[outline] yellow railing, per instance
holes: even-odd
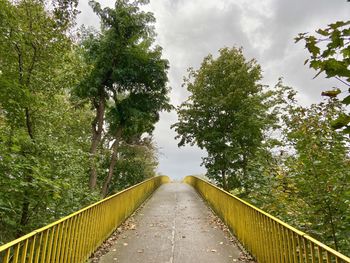
[[[303,263],[320,263],[324,262],[331,263],[350,262],[350,258],[343,255],[311,237],[263,211],[227,192],[199,178],[192,176],[187,176],[183,181],[193,186],[232,231],[246,249],[256,258],[259,263],[293,263]]]
[[[4,263],[31,262],[39,263],[50,262],[69,262],[74,263],[85,262],[100,244],[128,217],[162,184],[170,181],[166,175],[152,178],[120,192],[85,208],[51,224],[28,234],[22,237],[0,247],[0,262]]]

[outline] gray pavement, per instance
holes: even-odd
[[[220,229],[217,225],[213,223],[213,214],[191,186],[179,183],[170,183],[161,186],[146,203],[142,209],[134,216],[134,226],[122,233],[108,253],[100,259],[100,263],[108,263],[112,262],[125,263],[191,263],[195,262],[208,263],[219,262],[217,263],[236,262],[242,262],[238,260],[240,253],[239,249],[230,242],[230,237]]]

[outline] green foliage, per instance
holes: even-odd
[[[168,61],[162,58],[162,49],[154,44],[154,33],[152,24],[155,20],[152,13],[145,12],[140,9],[140,5],[148,1],[119,1],[115,2],[115,7],[102,9],[99,3],[95,1],[89,2],[95,13],[101,18],[101,33],[83,32],[82,47],[84,54],[85,62],[91,70],[82,80],[75,92],[80,98],[88,98],[92,102],[96,115],[92,123],[93,131],[92,142],[90,152],[94,160],[91,163],[90,188],[95,188],[97,179],[96,168],[96,153],[98,146],[101,146],[103,124],[107,123],[107,135],[111,137],[113,147],[110,162],[109,171],[102,189],[102,194],[106,195],[108,186],[112,178],[117,161],[117,155],[119,144],[124,140],[135,137],[139,137],[144,133],[152,133],[154,125],[159,119],[159,111],[171,109],[168,96],[167,77]]]
[[[206,56],[199,70],[189,69],[189,77],[185,80],[184,85],[191,94],[188,100],[181,105],[178,109],[179,122],[172,126],[177,132],[180,139],[179,146],[186,144],[196,144],[207,151],[208,156],[203,159],[203,163],[207,169],[208,177],[214,179],[225,189],[240,188],[244,191],[248,189],[248,165],[255,158],[264,138],[264,131],[274,123],[274,116],[268,112],[271,106],[271,97],[274,93],[264,91],[263,86],[258,83],[261,78],[261,69],[255,60],[247,61],[244,57],[241,49],[231,48],[222,48],[218,58],[214,59],[212,55]]]
[[[350,60],[349,38],[350,34],[350,21],[339,21],[329,25],[324,29],[316,30],[317,36],[310,35],[307,33],[301,33],[295,38],[296,42],[303,40],[305,41],[305,46],[311,54],[310,60],[305,61],[310,63],[310,67],[319,71],[317,75],[324,71],[327,77],[340,77],[345,78],[346,81],[350,82],[350,72],[348,68]],[[324,41],[328,42],[326,46],[322,45]]]
[[[26,132],[21,129],[11,127],[11,120],[7,120],[0,128],[1,145],[0,152],[1,159],[0,166],[1,173],[0,192],[0,199],[2,203],[0,210],[1,225],[0,240],[4,242],[20,234],[41,226],[70,213],[95,200],[98,196],[91,195],[86,188],[87,181],[86,177],[88,162],[88,155],[86,151],[89,140],[89,121],[92,113],[87,109],[74,110],[65,95],[57,95],[47,99],[48,104],[43,105],[38,113],[42,121],[35,122],[36,126],[36,143],[29,141]],[[21,225],[22,209],[22,204],[25,197],[29,202],[29,214],[26,223]],[[27,180],[29,174],[32,180]]]
[[[350,118],[342,104],[349,105],[350,101],[350,95],[346,96],[340,103],[336,98],[342,91],[336,87],[331,90],[322,92],[322,96],[329,97],[328,103],[322,103],[314,105],[307,109],[290,104],[285,119],[287,127],[285,131],[287,144],[297,153],[287,158],[285,162],[289,180],[295,187],[294,203],[299,203],[299,212],[294,220],[295,224],[303,228],[324,242],[345,253],[350,253],[349,249],[350,223],[349,216],[350,212],[349,201],[350,188],[349,181],[349,143],[348,139]],[[350,47],[349,43],[350,31],[350,21],[339,21],[329,25],[324,29],[317,30],[315,36],[305,33],[301,34],[296,38],[296,42],[303,40],[310,54],[310,59],[306,60],[305,64],[309,62],[309,66],[318,71],[316,77],[323,71],[328,79],[333,77],[349,87],[350,77]]]
[[[114,193],[118,191],[136,184],[143,181],[156,175],[155,170],[158,164],[158,162],[155,156],[156,148],[155,150],[151,138],[146,138],[142,140],[133,141],[132,144],[124,142],[120,147],[119,150],[120,157],[119,157],[114,174],[110,187]]]
[[[346,252],[350,242],[349,237],[350,222],[346,215],[350,213],[350,208],[348,203],[350,191],[350,183],[349,162],[348,155],[349,151],[348,147],[349,141],[348,136],[344,133],[335,131],[331,126],[332,120],[340,114],[343,110],[340,102],[332,98],[328,103],[321,103],[306,109],[302,107],[290,105],[288,108],[288,116],[285,117],[287,127],[285,131],[287,143],[296,150],[295,155],[289,156],[286,161],[289,180],[295,187],[294,196],[301,205],[299,207],[301,213],[298,219],[298,225],[324,242],[330,244],[336,249]]]
[[[337,99],[340,90],[334,89],[323,93],[329,100],[307,108],[298,106],[293,89],[283,86],[281,79],[272,91],[264,90],[262,86],[257,84],[260,79],[260,70],[254,61],[246,62],[240,49],[222,49],[217,60],[210,56],[206,57],[199,70],[189,69],[189,75],[184,84],[190,92],[190,98],[178,108],[179,122],[173,125],[180,139],[179,147],[185,144],[196,144],[208,152],[208,156],[202,160],[208,171],[207,176],[225,188],[300,229],[328,245],[344,253],[349,253],[350,206],[349,139],[345,131],[337,131],[333,128],[338,125],[335,120],[350,121],[341,104]]]
[[[128,5],[125,0],[117,2],[128,7],[122,13],[124,20],[120,21],[120,13],[113,14],[122,27],[117,30],[105,28],[101,33],[85,32],[83,45],[75,45],[68,35],[77,13],[77,1],[65,1],[57,0],[50,2],[31,0],[13,2],[6,0],[0,2],[0,245],[12,239],[64,216],[100,198],[99,194],[88,189],[88,174],[91,161],[91,125],[95,116],[94,107],[91,109],[87,102],[98,103],[101,98],[108,102],[108,121],[105,126],[110,130],[104,135],[99,152],[100,156],[96,171],[102,174],[106,171],[111,154],[110,144],[114,141],[113,127],[123,124],[125,128],[125,138],[122,145],[116,178],[113,182],[116,191],[153,175],[156,163],[154,149],[150,140],[140,139],[143,132],[151,132],[154,124],[158,119],[158,110],[169,108],[167,96],[166,77],[167,61],[161,59],[161,49],[157,47],[150,48],[153,42],[146,38],[154,31],[142,28],[141,22],[153,21],[151,14],[140,15],[140,19],[133,22],[132,10],[138,12],[137,5]],[[113,110],[119,107],[121,112],[119,120],[113,114]],[[118,105],[112,99],[118,97]]]
[[[299,106],[294,98],[294,92],[290,89],[286,97],[284,107],[280,108],[280,116],[282,120],[281,133],[283,140],[277,148],[266,147],[267,152],[260,155],[256,165],[260,166],[261,176],[255,181],[249,194],[246,199],[260,207],[328,245],[348,255],[350,222],[348,215],[350,211],[349,202],[350,185],[349,160],[349,137],[343,132],[335,131],[332,126],[333,119],[342,114],[342,104],[334,98],[328,99],[330,101],[312,105],[307,108]]]
[[[102,9],[96,1],[89,2],[101,21],[101,31],[81,30],[81,42],[75,44],[68,36],[77,14],[77,0],[55,0],[51,1],[31,0],[16,1],[0,0],[0,244],[70,213],[100,198],[99,192],[88,189],[88,173],[95,169],[97,188],[103,185],[102,195],[116,192],[155,175],[157,162],[156,151],[151,135],[161,110],[170,110],[167,83],[168,61],[162,59],[162,49],[154,44],[153,14],[142,11],[141,7],[147,0],[131,1],[117,0],[114,7]],[[350,128],[340,131],[334,129],[347,127],[350,120],[341,103],[350,105],[350,95],[340,102],[336,98],[342,91],[336,88],[322,93],[329,101],[306,108],[298,106],[293,89],[283,86],[281,79],[272,91],[259,84],[262,70],[255,60],[246,61],[241,49],[225,48],[220,50],[219,57],[207,56],[198,70],[190,69],[184,85],[192,95],[178,109],[179,121],[172,126],[178,133],[179,145],[196,144],[209,154],[202,160],[208,171],[207,176],[222,186],[339,250],[349,254],[350,207],[349,140],[347,133]],[[310,53],[310,67],[339,79],[344,83],[349,82],[349,22],[337,22],[317,31],[318,37],[300,33],[297,41],[304,40]]]
[[[75,19],[79,12],[77,9],[78,4],[78,0],[52,0],[50,4],[54,7],[53,12],[56,22],[61,28],[65,28],[68,29],[75,24]]]
[[[92,71],[84,79],[78,88],[77,93],[82,97],[88,97],[94,99],[98,98],[113,99],[115,106],[114,112],[118,111],[119,104],[126,100],[125,104],[131,105],[132,101],[135,100],[133,108],[140,107],[146,103],[144,112],[156,112],[162,109],[169,109],[167,94],[168,90],[166,86],[167,78],[168,61],[161,58],[162,51],[159,46],[152,47],[154,34],[153,29],[150,24],[154,22],[153,14],[140,11],[137,2],[133,3],[128,3],[128,1],[116,1],[114,9],[109,8],[101,9],[100,5],[94,1],[89,1],[95,11],[101,19],[102,33],[96,36],[90,33],[82,42],[87,62],[92,64]],[[122,109],[126,106],[120,106]],[[143,102],[140,101],[144,98]]]
[[[311,35],[307,33],[301,33],[295,38],[296,42],[303,40],[305,41],[305,46],[308,50],[311,56],[305,61],[305,65],[308,62],[310,67],[318,71],[315,77],[317,77],[320,73],[324,72],[327,78],[334,77],[349,87],[350,87],[350,41],[349,42],[350,34],[350,21],[340,21],[330,24],[326,28],[317,30],[315,35]],[[350,131],[348,124],[347,118],[339,118],[334,121],[334,128],[336,129],[345,128]],[[335,90],[338,92],[323,92],[322,95],[332,97],[337,96],[340,92],[339,88]],[[348,105],[350,100],[350,94],[343,101],[344,104]]]
[[[67,52],[61,52],[70,48],[70,41],[64,33],[66,29],[59,27],[55,20],[48,12],[42,1],[31,1],[20,1],[15,4],[9,1],[2,1],[0,11],[1,24],[0,29],[1,34],[0,45],[0,95],[0,101],[1,113],[3,122],[0,132],[2,145],[0,155],[2,159],[1,164],[1,195],[2,211],[4,228],[13,230],[1,232],[1,240],[20,235],[37,225],[38,221],[32,219],[42,212],[42,219],[50,218],[51,196],[62,190],[57,190],[65,185],[63,181],[57,179],[54,174],[56,164],[50,157],[48,153],[60,146],[54,136],[52,140],[48,140],[47,134],[52,135],[46,121],[66,106],[63,102],[59,103],[59,109],[50,107],[60,98],[55,96],[63,94],[62,86],[54,76],[59,73],[64,64]],[[58,151],[69,151],[70,149],[60,147]],[[70,159],[63,159],[64,167]],[[56,125],[54,129],[60,129]],[[67,184],[66,189],[71,188]],[[56,166],[60,167],[58,161]],[[8,212],[9,208],[12,213]],[[11,228],[6,224],[10,224]]]

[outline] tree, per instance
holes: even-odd
[[[78,0],[51,0],[51,5],[53,8],[53,13],[57,24],[60,28],[68,30],[74,26],[76,17],[79,13],[78,9],[77,8],[78,4]]]
[[[348,215],[350,211],[348,203],[350,191],[349,155],[349,140],[347,135],[342,132],[336,131],[331,127],[332,120],[344,110],[341,104],[336,98],[332,98],[326,103],[313,104],[308,108],[304,108],[293,103],[289,104],[287,108],[288,112],[284,117],[286,125],[284,133],[286,137],[286,144],[296,152],[288,157],[285,162],[286,172],[288,175],[288,183],[293,186],[290,197],[290,203],[294,202],[298,204],[298,215],[295,216],[294,221],[298,227],[304,230],[327,244],[333,246],[336,250],[348,252],[350,221]]]
[[[310,58],[305,61],[305,65],[308,62],[310,67],[318,71],[315,77],[324,72],[327,78],[335,77],[335,78],[348,87],[350,87],[350,39],[350,21],[340,21],[330,24],[326,28],[317,30],[315,35],[311,35],[307,33],[301,33],[295,38],[296,42],[303,40],[305,41],[305,46],[308,50],[310,54]],[[350,121],[350,117],[343,109],[343,113],[336,117],[332,124],[335,129],[343,128],[345,127],[347,132],[350,133],[350,126],[347,125]],[[322,92],[322,96],[333,97],[338,96],[342,91],[338,88],[334,87],[333,90]],[[350,95],[347,95],[342,102],[346,105],[350,105]]]
[[[68,91],[80,79],[81,71],[79,56],[72,47],[72,42],[67,34],[73,21],[57,17],[56,12],[71,12],[63,6],[56,6],[54,13],[51,5],[45,6],[44,1],[29,0],[23,1],[6,1],[0,1],[0,142],[0,243],[14,238],[66,214],[91,200],[95,199],[94,195],[87,196],[83,186],[86,170],[84,166],[88,163],[86,145],[88,134],[84,133],[91,113],[86,107],[78,107],[69,100]]]
[[[148,137],[142,139],[133,139],[126,142],[122,142],[119,148],[119,157],[113,177],[110,183],[110,187],[114,193],[115,192],[121,190],[136,184],[143,181],[156,175],[156,169],[158,162],[156,156],[156,151],[152,138]]]
[[[264,131],[272,123],[274,118],[268,112],[270,106],[268,100],[272,93],[263,91],[263,86],[258,83],[261,78],[261,69],[255,60],[246,61],[240,48],[224,48],[219,51],[219,57],[215,60],[211,54],[204,59],[199,70],[189,69],[189,77],[185,80],[184,85],[191,94],[187,101],[180,105],[178,112],[179,121],[172,126],[178,134],[176,138],[180,138],[179,147],[187,144],[196,144],[207,151],[208,156],[202,159],[207,171],[208,177],[217,181],[224,189],[241,188],[246,188],[244,184],[248,176],[248,163],[255,158],[257,151],[261,145],[264,137]]]
[[[40,142],[38,127],[40,108],[47,94],[54,91],[59,87],[51,85],[46,79],[55,75],[57,68],[62,61],[62,54],[59,55],[59,51],[69,48],[69,40],[64,33],[67,28],[62,28],[57,24],[55,19],[48,14],[42,1],[29,0],[13,3],[9,1],[2,1],[0,11],[1,24],[0,29],[1,39],[0,43],[1,61],[1,105],[7,120],[10,120],[11,129],[11,133],[20,136],[20,151],[23,157],[28,161],[27,166],[22,169],[23,175],[22,179],[24,184],[22,208],[20,223],[23,226],[28,225],[31,193],[30,186],[34,180],[34,173],[33,168],[34,164],[30,164],[30,160],[34,161],[37,147]],[[10,136],[9,144],[12,144]]]
[[[150,36],[154,31],[143,28],[142,23],[146,24],[148,14],[140,12],[138,19],[129,13],[138,14],[138,3],[129,4],[125,1],[118,2],[122,7],[116,15],[114,9],[109,10],[112,20],[117,22],[111,27],[105,22],[102,33],[84,34],[84,45],[76,45],[72,40],[70,30],[75,21],[77,0],[56,0],[50,1],[32,0],[6,1],[0,1],[0,245],[29,231],[47,224],[82,207],[101,197],[95,193],[88,190],[88,173],[91,160],[91,121],[96,115],[95,109],[102,102],[103,110],[101,114],[103,122],[93,122],[95,128],[100,128],[102,140],[98,154],[101,165],[97,166],[104,172],[110,165],[114,151],[109,147],[118,139],[122,148],[115,151],[115,156],[120,159],[120,172],[110,169],[112,174],[121,178],[121,182],[113,181],[113,187],[122,187],[146,177],[138,168],[144,168],[153,176],[155,162],[151,144],[144,133],[151,133],[158,118],[158,111],[169,108],[166,83],[167,60],[161,59],[161,49],[154,45]],[[120,138],[116,137],[116,132],[121,126],[123,131]],[[105,188],[112,193],[108,181]],[[86,103],[91,100],[93,107]],[[104,14],[105,10],[99,10]]]
[[[153,45],[154,32],[151,25],[154,21],[153,14],[141,11],[139,5],[148,3],[148,1],[134,1],[134,2],[118,0],[115,4],[115,8],[101,8],[100,4],[94,1],[89,2],[101,20],[101,34],[96,35],[88,34],[88,38],[83,41],[83,46],[86,51],[86,61],[92,68],[90,72],[81,83],[77,89],[77,94],[82,98],[90,99],[97,115],[92,122],[92,141],[90,151],[92,160],[90,178],[90,188],[95,189],[97,180],[96,165],[96,153],[102,139],[106,110],[109,117],[108,129],[107,133],[113,136],[112,152],[108,174],[102,188],[102,194],[106,195],[108,186],[114,173],[119,145],[123,137],[135,136],[128,134],[132,131],[139,135],[145,132],[151,132],[154,124],[158,119],[158,111],[171,108],[168,102],[167,74],[168,62],[161,58],[161,47]]]

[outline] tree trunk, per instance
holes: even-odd
[[[247,171],[248,161],[247,156],[245,152],[241,155],[243,156],[242,165],[243,177],[241,181],[241,185],[243,185],[244,189],[244,193],[243,191],[242,196],[248,196],[250,194],[251,190],[250,181],[249,183],[248,174],[248,169]]]
[[[27,176],[26,176],[25,180],[28,184],[28,186],[24,189],[23,194],[22,207],[21,216],[19,224],[20,226],[17,231],[16,236],[17,238],[20,237],[25,234],[25,232],[23,228],[24,227],[28,224],[30,216],[30,210],[29,212],[30,203],[29,194],[30,196],[29,190],[30,184],[33,180],[33,178],[31,174],[33,172],[29,171]]]
[[[223,170],[221,171],[222,177],[222,181],[223,189],[226,190],[227,190],[228,186],[227,188],[227,183],[225,170]]]
[[[23,88],[28,88],[29,89],[31,81],[32,74],[36,63],[37,57],[37,47],[32,42],[31,44],[33,51],[33,56],[28,70],[26,79],[24,79],[24,72],[25,68],[24,65],[23,54],[20,46],[15,41],[14,46],[15,50],[18,56],[18,77],[19,85]],[[33,181],[33,171],[31,167],[24,176],[24,180],[27,184],[23,191],[23,195],[21,216],[19,224],[20,224],[20,227],[16,234],[18,237],[24,234],[23,227],[29,223],[30,213],[30,192],[31,184]],[[28,135],[33,143],[35,143],[35,138],[33,125],[31,112],[30,107],[24,107],[25,114],[25,118],[26,128]],[[30,32],[32,29],[32,19],[33,18],[29,17],[29,24]]]
[[[121,138],[122,133],[122,129],[120,128],[118,128],[115,136],[115,140],[112,146],[112,154],[109,169],[108,174],[105,180],[101,193],[103,197],[106,197],[108,193],[108,188],[114,173],[115,167],[117,161],[117,157],[118,149]]]
[[[95,104],[96,110],[96,115],[92,123],[91,122],[92,130],[92,137],[90,151],[90,157],[91,165],[90,169],[89,188],[93,191],[96,187],[97,182],[96,161],[96,154],[98,146],[100,143],[102,135],[103,124],[104,120],[105,103],[105,99],[101,96],[99,102]]]
[[[329,204],[328,205],[328,210],[330,218],[330,222],[329,222],[331,227],[332,237],[334,243],[334,247],[336,251],[337,250],[339,249],[338,244],[338,240],[336,234],[337,230],[336,232],[336,226],[333,219],[333,215],[332,210]]]
[[[34,133],[32,125],[31,117],[30,112],[28,108],[25,108],[26,123],[27,131],[29,136],[33,142],[35,141],[34,138]]]
[[[24,188],[23,195],[21,214],[20,222],[19,223],[20,227],[17,232],[16,235],[18,237],[22,236],[24,234],[23,227],[27,225],[29,221],[30,212],[29,210],[30,204],[30,200],[29,196],[30,194],[29,189],[31,184],[33,180],[32,171],[33,170],[29,169],[24,179],[27,184],[28,185]],[[33,143],[34,141],[35,143],[34,133],[32,125],[30,110],[27,108],[25,108],[26,126],[28,134]]]

